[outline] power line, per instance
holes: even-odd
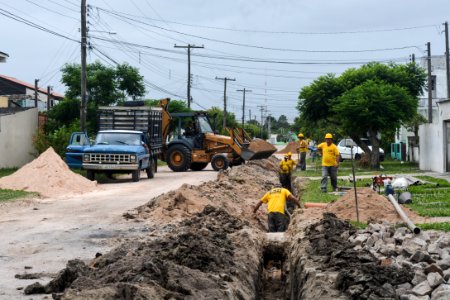
[[[246,29],[227,28],[225,27],[210,26],[195,24],[191,24],[180,22],[168,20],[164,20],[156,11],[154,11],[160,19],[145,17],[144,18],[152,21],[168,23],[189,27],[210,29],[226,31],[237,32],[251,33],[274,34],[301,35],[326,35],[349,34],[374,33],[383,32],[405,31],[410,30],[427,28],[436,27],[440,25],[438,24],[420,25],[416,26],[403,27],[382,29],[372,29],[349,31],[332,31],[316,32],[312,31],[308,32],[304,31],[272,31],[268,30]],[[140,17],[132,14],[125,13],[120,13],[132,17]],[[147,3],[149,1],[145,0]],[[100,7],[95,7],[100,9]]]
[[[51,9],[47,7],[41,6],[41,5],[34,2],[35,1],[28,0],[24,0],[34,5],[43,9],[51,12],[64,17],[72,19],[78,21],[78,19],[74,17],[63,14],[57,11]]]
[[[157,28],[164,31],[171,32],[191,37],[202,39],[213,42],[221,43],[230,45],[244,47],[275,51],[292,52],[315,53],[354,53],[373,52],[392,51],[410,49],[417,49],[420,48],[416,45],[411,45],[399,47],[384,48],[372,49],[350,50],[323,50],[297,49],[281,48],[269,47],[233,42],[211,38],[186,33],[175,30],[168,29],[163,27],[151,24],[145,22],[130,18],[123,14],[113,11],[107,10],[102,8],[96,7],[97,9],[115,16],[120,18],[124,18],[134,22],[140,23],[152,27]]]

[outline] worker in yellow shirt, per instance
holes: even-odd
[[[280,161],[279,166],[279,177],[281,186],[286,189],[291,190],[291,179],[290,181],[291,175],[291,164],[293,164],[289,161],[289,157],[288,154],[284,154],[284,159]]]
[[[298,134],[299,142],[299,146],[297,149],[297,150],[300,154],[299,164],[300,168],[302,171],[306,170],[306,156],[308,149],[308,143],[305,139],[304,135],[301,133]]]
[[[283,188],[273,188],[264,195],[261,199],[256,205],[253,212],[256,213],[259,208],[263,203],[267,204],[268,218],[268,226],[269,232],[282,232],[286,231],[288,224],[288,219],[285,213],[286,202],[290,201],[294,203],[299,207],[300,205],[298,199],[290,193],[287,189]]]
[[[287,153],[288,158],[288,162],[290,169],[290,170],[291,175],[296,166],[296,161],[292,159],[292,153],[290,152]]]
[[[317,146],[319,153],[322,157],[322,173],[321,188],[322,192],[327,192],[327,183],[328,175],[330,178],[333,191],[338,191],[337,184],[337,172],[339,165],[339,151],[337,147],[333,142],[333,137],[331,133],[327,133],[325,136],[325,141]]]

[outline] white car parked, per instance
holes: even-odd
[[[343,139],[339,142],[337,146],[340,153],[340,159],[341,161],[351,159],[351,153],[353,147],[353,155],[355,160],[359,160],[364,152],[352,139],[348,138],[347,139]],[[384,161],[384,155],[385,157],[384,150],[381,148],[379,149],[380,161]],[[367,139],[360,139],[363,141],[367,144],[370,149],[372,149],[371,142]]]

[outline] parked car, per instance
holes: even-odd
[[[338,148],[340,153],[340,159],[341,161],[351,159],[351,151],[353,151],[353,155],[355,160],[359,160],[364,152],[352,139],[348,138],[344,139],[342,139],[337,145]],[[379,150],[380,161],[384,161],[384,157],[385,155],[384,151],[381,147]],[[370,140],[363,138],[362,140],[372,151],[372,146],[370,142]]]

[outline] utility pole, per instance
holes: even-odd
[[[447,99],[450,99],[450,68],[449,63],[450,65],[449,42],[449,36],[448,27],[448,23],[447,20],[444,24],[445,30],[445,51],[446,69],[447,89]]]
[[[269,114],[268,117],[268,137],[270,140],[271,132],[271,114]]]
[[[227,81],[236,81],[236,79],[234,79],[226,77],[222,78],[217,77],[214,79],[219,80],[223,80],[224,82],[224,103],[223,120],[223,129],[227,128],[226,127],[227,108],[226,95]]]
[[[252,92],[251,90],[247,90],[245,87],[244,89],[240,89],[235,91],[242,92],[243,92],[243,98],[242,115],[242,128],[244,128],[245,116],[245,97],[247,92]]]
[[[415,62],[415,56],[414,52],[411,56],[411,59],[414,64]]]
[[[251,109],[249,109],[249,120],[251,120]]]
[[[38,87],[39,79],[35,79],[35,83],[34,96],[34,101],[35,103],[34,102],[36,109],[38,106]]]
[[[86,132],[86,115],[87,109],[86,111],[87,103],[87,64],[86,60],[87,42],[87,24],[86,17],[87,13],[86,6],[86,0],[81,0],[81,94],[80,117],[80,123],[81,131]]]
[[[428,122],[431,123],[432,123],[432,83],[431,64],[431,45],[429,41],[427,44],[427,59],[428,79]]]
[[[49,111],[52,106],[51,103],[51,96],[52,88],[51,86],[47,86],[47,112]]]
[[[190,108],[191,100],[191,58],[190,60],[191,53],[191,49],[196,48],[204,48],[204,46],[197,46],[189,44],[185,46],[180,46],[174,45],[175,48],[185,48],[189,51],[187,51],[188,55],[188,68],[187,87],[187,102],[188,108]]]
[[[264,119],[263,114],[265,110],[265,107],[267,106],[261,105],[257,105],[257,106],[261,113],[261,120],[260,129],[261,127],[260,134],[261,139],[263,136],[263,121]]]

